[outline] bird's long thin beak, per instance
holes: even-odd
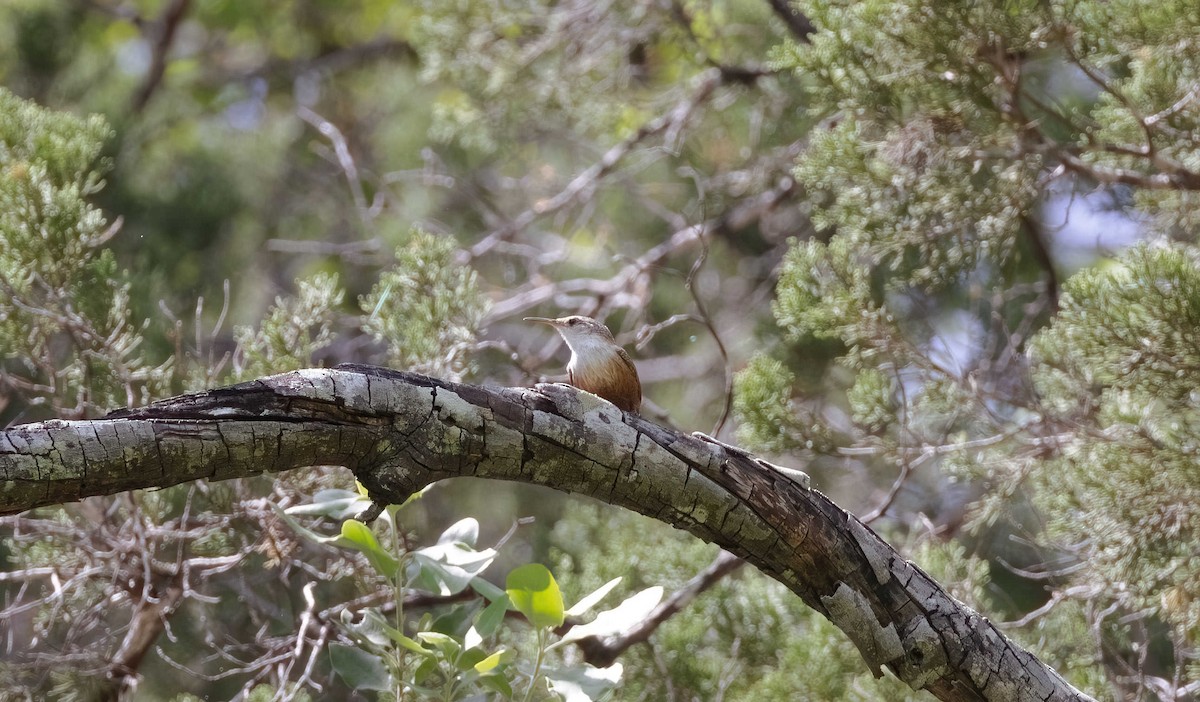
[[[560,326],[561,324],[559,320],[550,318],[536,317],[526,317],[522,319],[528,322],[533,322],[546,324],[554,326]]]

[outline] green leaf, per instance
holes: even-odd
[[[273,504],[273,510],[294,530],[303,537],[315,543],[353,549],[362,551],[376,570],[390,578],[394,578],[399,566],[398,560],[381,547],[368,526],[357,520],[346,520],[342,525],[341,533],[336,536],[324,536],[303,526],[284,510]]]
[[[435,616],[427,630],[441,632],[460,640],[470,627],[470,623],[483,606],[477,601],[472,601],[465,604],[456,605],[440,612]]]
[[[487,652],[481,648],[471,648],[467,647],[454,663],[459,671],[472,671],[473,676],[474,670],[476,665],[488,657]]]
[[[312,498],[312,502],[291,507],[286,510],[288,514],[296,516],[323,516],[340,521],[360,513],[372,502],[368,499],[361,496],[356,492],[342,489],[325,489],[315,493]]]
[[[425,656],[435,656],[434,652],[427,649],[389,624],[382,614],[376,608],[369,608],[363,611],[362,621],[357,624],[353,623],[353,615],[347,610],[342,611],[342,620],[349,630],[376,645],[383,646],[389,640],[414,653]]]
[[[501,649],[483,659],[474,665],[475,671],[482,675],[487,675],[496,669],[502,661],[503,655],[505,651]]]
[[[460,643],[451,636],[437,632],[424,631],[417,634],[417,638],[421,641],[432,645],[440,651],[445,659],[449,661],[454,661],[462,651],[462,647]]]
[[[503,696],[506,699],[513,699],[514,694],[510,684],[504,675],[499,674],[483,675],[478,682],[481,686]]]
[[[475,628],[481,636],[487,637],[495,634],[498,630],[509,607],[509,597],[502,592],[500,597],[491,602],[479,615],[475,623]]]
[[[440,668],[437,656],[430,656],[423,659],[413,672],[413,679],[414,683],[422,683],[437,675]]]
[[[623,669],[619,662],[607,668],[599,669],[588,665],[582,668],[544,669],[543,673],[552,692],[562,696],[563,702],[590,702],[601,697],[616,687],[620,681]]]
[[[363,611],[361,620],[355,622],[353,613],[348,610],[342,610],[341,619],[343,626],[359,640],[366,641],[378,647],[385,647],[391,637],[385,628],[390,628],[379,612],[372,608]]]
[[[435,657],[434,652],[422,646],[416,641],[392,628],[392,633],[390,633],[390,638],[403,648],[411,652],[430,658]]]
[[[332,667],[350,688],[361,690],[389,691],[394,688],[392,676],[380,657],[358,647],[337,643],[330,643],[329,650]]]
[[[390,578],[394,578],[399,566],[397,559],[381,547],[368,526],[362,522],[354,519],[349,519],[343,522],[341,534],[342,538],[352,547],[362,551],[374,568],[382,574]]]
[[[482,578],[475,578],[470,582],[470,587],[488,601],[493,602],[499,599],[505,599],[507,602],[507,596],[504,590],[490,582]]]
[[[510,572],[506,581],[508,597],[516,610],[520,612],[536,627],[557,627],[564,622],[564,604],[560,590],[550,571],[543,565],[534,563],[519,567]]]
[[[599,613],[593,622],[572,627],[563,637],[547,648],[554,648],[570,642],[591,636],[599,637],[620,634],[645,619],[661,600],[663,593],[662,586],[652,586],[626,599],[614,609]]]
[[[469,517],[461,520],[452,525],[441,534],[438,541],[439,544],[461,543],[473,547],[475,546],[478,538],[479,530],[479,524],[476,519]]]
[[[588,611],[599,602],[621,582],[622,577],[618,577],[611,580],[584,597],[565,612],[569,616],[580,616]]]
[[[314,543],[325,545],[340,545],[335,543],[341,540],[342,536],[324,536],[314,531],[303,526],[289,514],[276,504],[272,503],[272,507],[278,516],[282,519],[298,534],[302,537]]]
[[[497,555],[495,550],[489,548],[479,552],[461,542],[441,543],[412,552],[414,572],[410,572],[409,576],[416,584],[445,596],[456,594],[464,589],[484,570],[490,565]]]

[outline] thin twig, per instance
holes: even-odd
[[[720,416],[710,434],[714,438],[718,437],[730,414],[733,402],[733,375],[728,352],[722,339],[701,297],[694,284],[696,276],[707,260],[709,251],[708,245],[702,230],[698,236],[701,246],[701,251],[689,272],[685,282],[685,286],[698,310],[701,323],[706,327],[717,345],[723,363],[725,396],[723,408]]]
[[[650,137],[663,133],[665,143],[669,145],[677,139],[678,132],[700,104],[707,100],[722,81],[720,70],[710,70],[701,74],[691,94],[664,114],[644,124],[636,132],[607,150],[600,160],[580,173],[561,191],[553,197],[539,201],[499,228],[493,231],[460,255],[463,263],[476,259],[488,253],[496,246],[532,225],[539,218],[558,211],[578,201],[580,197],[593,191],[600,181],[614,170],[619,163],[639,144]]]
[[[191,0],[174,0],[166,7],[156,25],[158,35],[154,42],[150,66],[143,82],[136,94],[132,104],[133,112],[141,112],[159,87],[165,74],[168,55],[181,22],[189,7]]]
[[[700,594],[743,565],[743,561],[728,551],[721,551],[711,564],[659,605],[641,622],[620,636],[603,641],[593,637],[581,639],[577,643],[588,663],[601,668],[609,666],[629,647],[647,640],[662,624],[692,601]]]

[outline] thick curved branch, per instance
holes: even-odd
[[[12,427],[0,433],[0,471],[6,488],[0,496],[0,514],[126,489],[164,486],[198,478],[225,479],[320,464],[349,466],[378,502],[396,503],[433,481],[464,476],[520,481],[586,495],[651,516],[727,549],[781,582],[845,632],[877,675],[884,666],[915,689],[926,689],[943,700],[1089,700],[981,616],[957,601],[861,522],[800,481],[739,450],[661,427],[568,386],[542,385],[534,389],[484,388],[374,367],[344,366],[331,370],[304,370],[116,412],[97,421],[56,421]]]

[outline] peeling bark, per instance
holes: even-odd
[[[1090,700],[971,609],[954,599],[918,567],[907,561],[866,526],[818,492],[740,450],[661,427],[566,385],[541,385],[534,389],[484,388],[375,367],[341,366],[331,370],[303,370],[115,412],[94,421],[54,421],[18,426],[0,432],[0,514],[130,489],[163,487],[201,478],[221,480],[316,465],[342,465],[351,469],[378,503],[398,503],[427,484],[446,478],[468,476],[533,483],[585,495],[651,516],[731,551],[785,585],[847,633],[876,675],[884,666],[915,689],[926,689],[942,700]]]

